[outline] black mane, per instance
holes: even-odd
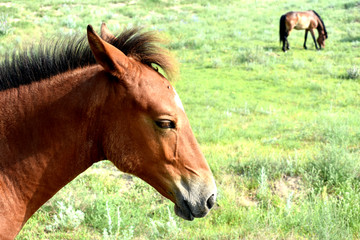
[[[0,91],[11,88],[14,88],[54,76],[77,68],[84,67],[97,63],[88,44],[86,36],[74,36],[57,40],[52,43],[41,44],[36,47],[32,46],[18,53],[14,50],[12,54],[6,54],[4,59],[0,64]],[[147,65],[152,66],[153,64],[157,65],[164,70],[166,74],[171,76],[175,71],[172,60],[165,50],[158,46],[159,40],[153,32],[142,32],[137,28],[125,30],[114,38],[107,41],[122,51],[125,55],[130,56]]]
[[[318,17],[322,24],[326,39],[328,38],[328,37],[325,25],[322,19],[318,13],[316,11],[312,10],[317,17]],[[318,26],[318,30],[321,30],[321,28],[319,24]]]

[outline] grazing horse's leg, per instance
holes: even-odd
[[[307,49],[306,44],[308,32],[309,30],[306,29],[305,32],[304,43],[303,47],[305,48],[303,49]]]
[[[291,49],[289,48],[289,44],[287,36],[285,37],[284,38],[282,50],[285,52],[287,52],[285,51]]]
[[[289,50],[289,46],[288,37],[290,33],[290,31],[286,31],[285,34],[283,44],[282,50],[285,52],[287,51],[285,50]]]
[[[319,50],[318,46],[317,45],[316,38],[315,40],[315,35],[313,29],[311,29],[309,30],[312,36],[313,40],[315,44],[316,49]]]
[[[288,31],[285,33],[287,33],[286,42],[287,46],[286,44],[286,49],[289,50],[290,49],[290,45],[288,40],[288,36],[289,37],[291,32],[293,28],[294,27],[290,27]]]
[[[289,42],[287,38],[286,37],[286,42],[287,44],[286,49],[289,50],[290,48]]]
[[[286,50],[285,46],[287,42],[287,37],[284,37],[282,49],[285,53],[286,51]]]

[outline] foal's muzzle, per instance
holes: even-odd
[[[212,209],[216,202],[216,188],[215,183],[211,190],[208,188],[202,192],[197,189],[190,189],[190,191],[180,192],[176,195],[176,202],[174,208],[176,215],[186,220],[192,221],[195,218],[201,218],[207,215],[211,209]]]

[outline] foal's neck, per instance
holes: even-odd
[[[70,73],[57,76],[49,80],[40,81],[28,86],[22,86],[17,89],[11,89],[0,93],[0,103],[1,107],[0,116],[0,207],[0,234],[6,228],[19,229],[34,212],[60,189],[95,162],[101,160],[103,157],[99,142],[97,123],[101,104],[106,97],[106,81],[101,81],[95,77],[102,74],[99,67],[95,66],[86,69],[76,70]]]

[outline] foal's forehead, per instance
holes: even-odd
[[[182,110],[184,113],[185,111],[182,102],[177,92],[173,86],[166,80],[165,80],[164,84],[166,85],[166,89],[170,95],[168,95],[169,99],[163,99],[168,102],[172,102],[175,103],[175,107],[176,106]],[[159,89],[159,91],[162,91],[164,89]]]
[[[174,111],[174,107],[179,109],[183,112],[185,112],[182,103],[178,94],[175,89],[171,84],[161,73],[156,71],[153,69],[146,66],[145,69],[147,70],[143,70],[138,84],[137,84],[140,88],[138,93],[148,100],[148,104],[150,104],[153,108],[158,109],[158,108],[162,109],[163,108]],[[139,98],[142,99],[142,97]]]
[[[175,88],[172,88],[175,94],[175,95],[174,99],[177,106],[184,112],[185,112],[185,111],[179,96],[176,91]]]

